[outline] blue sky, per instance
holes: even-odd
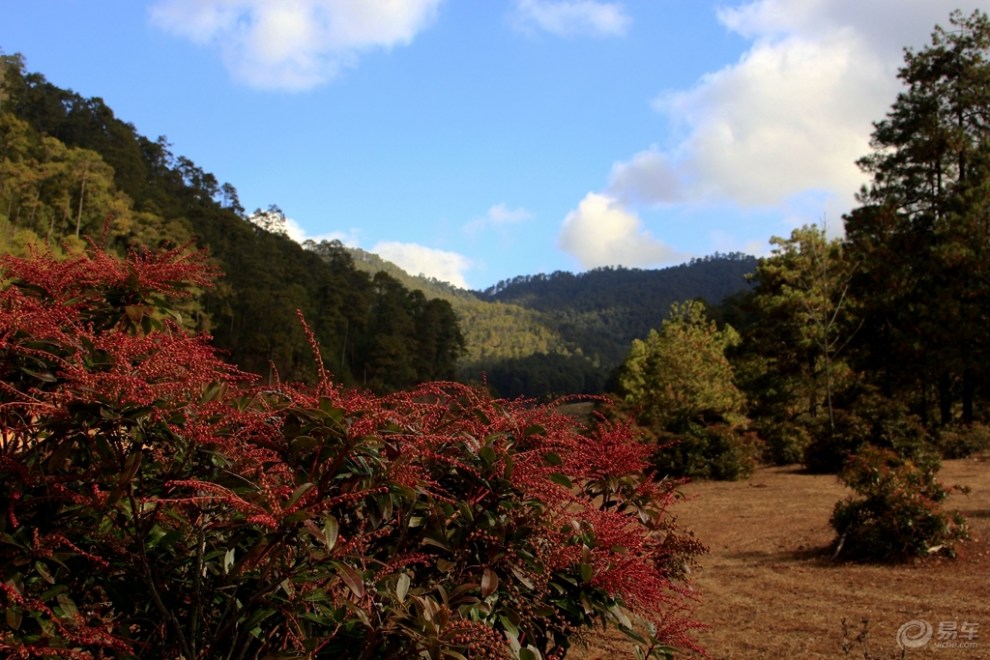
[[[287,214],[296,238],[333,238],[378,253],[410,271],[479,289],[515,275],[616,265],[654,269],[718,251],[766,253],[771,235],[786,236],[795,225],[825,221],[835,234],[863,179],[854,161],[868,152],[871,122],[882,118],[898,91],[896,75],[904,46],[924,47],[935,24],[946,24],[952,3],[936,0],[627,0],[0,0],[0,50],[25,55],[28,69],[88,97],[99,97],[147,137],[167,136],[173,151],[235,186],[248,211],[276,204]],[[958,2],[956,8],[990,10],[990,0]]]

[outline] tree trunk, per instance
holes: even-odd
[[[76,238],[79,238],[81,226],[84,203],[85,190],[86,186],[88,170],[84,170],[80,188],[80,194],[75,227],[75,234]]]
[[[962,422],[968,425],[973,423],[974,419],[974,401],[976,389],[976,380],[973,368],[968,368],[964,370],[962,386]]]
[[[950,378],[948,374],[943,372],[938,379],[938,399],[941,422],[944,426],[951,422],[951,409],[952,405],[951,386]]]

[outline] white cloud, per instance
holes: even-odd
[[[502,202],[489,208],[486,218],[491,224],[497,225],[512,224],[531,219],[533,214],[524,208],[519,207],[512,209]]]
[[[235,78],[253,87],[294,90],[308,89],[333,79],[343,68],[354,65],[360,53],[373,48],[386,48],[407,44],[433,21],[441,0],[158,0],[151,8],[151,21],[168,32],[190,39],[199,44],[219,46],[225,64]]]
[[[359,243],[359,229],[352,228],[347,231],[332,231],[314,235],[309,235],[306,231],[294,218],[285,217],[285,226],[286,234],[293,240],[301,244],[308,239],[318,243],[325,241],[339,240],[343,245],[350,247],[358,247]]]
[[[612,2],[603,2],[596,0],[517,0],[514,18],[518,27],[524,31],[541,30],[557,36],[577,36],[610,37],[621,36],[625,34],[631,21],[621,4]]]
[[[884,117],[900,88],[896,74],[903,61],[903,47],[924,48],[936,23],[946,25],[950,13],[943,0],[751,0],[718,10],[718,18],[725,26],[753,43],[737,62],[701,77],[692,88],[667,93],[654,100],[654,108],[666,115],[675,132],[671,148],[650,147],[612,166],[605,193],[588,195],[563,223],[559,244],[588,268],[614,262],[637,266],[674,259],[673,250],[653,238],[636,213],[637,206],[663,207],[681,218],[716,208],[757,209],[759,213],[779,213],[781,229],[812,222],[828,222],[830,231],[841,232],[840,217],[854,205],[854,194],[867,179],[854,163],[869,152],[872,123]],[[708,235],[712,250],[741,250],[761,254],[743,222],[737,227]],[[966,15],[975,9],[990,10],[990,0],[964,2],[961,9]]]
[[[589,193],[564,220],[558,239],[561,248],[576,258],[583,268],[622,265],[634,267],[651,267],[673,262],[684,257],[646,231],[640,218],[626,208],[614,197],[597,193]]]
[[[828,213],[848,211],[861,184],[867,181],[854,162],[868,153],[872,122],[883,118],[900,87],[895,74],[901,64],[903,46],[924,47],[935,24],[947,24],[949,9],[943,0],[765,0],[754,0],[718,10],[718,18],[727,28],[752,41],[752,45],[736,63],[702,77],[693,88],[662,95],[654,103],[679,131],[682,139],[672,148],[661,150],[653,147],[613,166],[608,191],[624,200],[651,204],[727,202],[745,206],[777,207],[812,189],[831,197]],[[990,9],[990,0],[964,3],[964,13],[976,8]]]
[[[638,202],[652,204],[677,201],[682,198],[681,184],[676,169],[667,156],[659,151],[654,145],[648,149],[637,153],[628,161],[613,164],[609,184],[609,193],[615,195],[627,203]]]
[[[488,209],[484,216],[473,219],[464,225],[463,229],[465,233],[473,236],[488,228],[499,228],[517,224],[531,219],[534,215],[523,207],[511,208],[504,203],[498,203]]]
[[[464,273],[472,266],[469,259],[458,253],[431,248],[416,244],[390,241],[384,241],[376,244],[370,251],[395,264],[412,275],[421,275],[448,282],[460,288],[469,289]]]

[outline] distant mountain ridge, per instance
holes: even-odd
[[[755,270],[758,258],[741,253],[717,254],[663,269],[601,268],[578,274],[560,271],[550,274],[524,275],[502,281],[483,291],[467,291],[430,278],[409,275],[396,265],[364,250],[349,248],[356,266],[371,273],[385,271],[411,290],[420,289],[426,295],[449,301],[457,316],[468,347],[468,354],[461,360],[459,373],[465,380],[485,380],[505,396],[577,392],[597,393],[604,387],[613,370],[624,360],[633,339],[640,338],[661,323],[673,302],[700,298],[712,306],[749,286],[745,276]]]

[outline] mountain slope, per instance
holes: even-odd
[[[578,274],[564,272],[516,277],[499,283],[482,292],[465,291],[436,280],[409,275],[394,264],[362,250],[350,249],[357,267],[371,273],[386,271],[407,287],[449,301],[459,321],[467,344],[467,354],[461,359],[459,373],[464,380],[485,380],[503,395],[543,396],[553,393],[601,393],[612,371],[623,361],[633,339],[642,337],[661,323],[672,303],[690,299],[702,299],[713,305],[748,286],[745,277],[755,269],[757,258],[741,254],[715,255],[673,267],[657,270],[604,268]]]

